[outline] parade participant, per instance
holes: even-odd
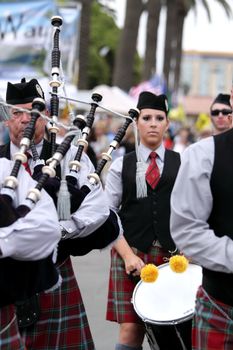
[[[111,264],[108,299],[107,314],[106,318],[110,321],[118,322],[120,326],[119,342],[114,349],[119,350],[141,350],[145,332],[144,324],[135,312],[131,300],[135,284],[131,277],[139,275],[142,267],[147,263],[153,263],[157,265],[164,263],[164,258],[170,256],[170,252],[177,250],[170,235],[169,225],[170,211],[170,196],[180,163],[180,157],[178,153],[164,148],[163,137],[169,126],[167,99],[165,95],[155,95],[150,92],[142,92],[139,97],[137,107],[141,111],[136,121],[140,141],[140,145],[136,144],[136,150],[116,159],[112,164],[108,173],[105,189],[111,209],[117,210],[121,219],[124,232],[124,235],[117,240],[111,252]],[[161,349],[181,349],[180,343],[176,336],[174,328],[167,326],[164,332],[163,327],[157,327],[156,340]],[[189,344],[191,341],[191,335],[188,331],[187,338]]]
[[[231,208],[233,183],[232,185],[233,171],[232,163],[233,149],[233,128],[229,130],[204,139],[189,147],[182,156],[182,163],[171,197],[171,234],[178,248],[195,263],[203,266],[203,274],[202,285],[198,288],[192,332],[192,350],[228,350],[232,349],[233,339],[233,242],[232,212]],[[232,107],[227,104],[227,108],[230,114]],[[217,108],[224,108],[223,104]]]
[[[216,135],[229,129],[232,127],[232,108],[230,102],[230,96],[229,94],[225,94],[219,93],[216,97],[212,103],[210,108],[210,112],[211,120],[213,127],[213,134]]]
[[[41,311],[39,321],[31,327],[23,329],[22,333],[25,338],[25,343],[28,350],[42,349],[51,350],[81,349],[94,350],[94,345],[79,288],[73,270],[70,257],[62,253],[62,248],[59,244],[59,249],[58,254],[60,258],[57,265],[63,280],[61,287],[49,295],[42,293],[39,298]],[[100,183],[89,193],[80,207],[71,216],[70,220],[59,222],[63,229],[63,235],[73,239],[76,237],[85,237],[97,228],[101,226],[109,215],[109,211],[101,185]],[[21,83],[15,84],[8,83],[6,98],[7,103],[20,107],[31,109],[32,100],[36,97],[44,97],[43,92],[37,80],[33,79],[27,83],[24,79]],[[10,158],[17,151],[19,142],[22,136],[22,132],[30,119],[30,115],[24,112],[19,111],[13,107],[11,111],[11,117],[6,123],[9,129],[11,143],[0,148],[0,155],[5,156]],[[37,152],[42,159],[46,160],[52,156],[49,142],[43,138],[45,129],[46,122],[40,117],[37,121],[34,139]],[[59,190],[61,173],[68,171],[68,161],[73,159],[77,151],[77,147],[71,146],[61,166],[57,167],[57,176],[52,184],[49,185],[53,199],[56,201],[56,192]],[[79,173],[79,185],[82,186],[87,180],[87,176],[95,170],[87,155],[84,152],[81,159],[81,167]],[[33,175],[33,160],[29,158],[29,164]]]
[[[0,274],[1,278],[0,291],[0,346],[1,350],[24,350],[25,346],[24,342],[18,330],[15,312],[14,301],[23,295],[31,296],[30,295],[33,288],[34,276],[32,276],[33,266],[49,256],[56,250],[58,242],[61,236],[61,232],[56,211],[51,199],[46,192],[42,191],[41,198],[28,214],[7,226],[0,228]],[[18,184],[11,207],[1,194],[0,197],[0,208],[1,224],[3,216],[7,216],[5,222],[18,205],[24,202],[29,189],[36,185],[22,166],[17,178]],[[0,159],[0,187],[2,187],[6,177],[9,175],[14,163],[6,159]],[[28,281],[24,285],[25,277]],[[40,283],[38,278],[36,282]],[[30,279],[30,285],[27,284]],[[40,277],[45,278],[45,276]]]

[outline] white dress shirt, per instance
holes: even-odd
[[[71,219],[65,221],[61,219],[60,224],[67,232],[65,239],[66,238],[84,237],[90,234],[101,226],[105,222],[109,215],[109,209],[104,191],[101,182],[91,188],[91,190],[82,203],[78,210],[71,215]],[[83,186],[85,184],[91,186],[87,176],[95,171],[94,167],[87,155],[83,152],[80,163],[81,167],[76,177],[78,181],[79,187]],[[74,159],[78,148],[72,145],[71,146],[61,163],[61,167],[62,177],[70,173],[69,168],[69,162]],[[17,147],[11,143],[11,158],[17,150]],[[39,155],[42,149],[42,142],[35,146]],[[34,163],[30,158],[29,163],[32,173]]]
[[[46,257],[52,253],[61,237],[61,232],[55,207],[52,200],[43,189],[42,191],[40,199],[32,210],[24,217],[19,219],[14,223],[9,226],[4,228],[0,228],[0,248],[2,253],[1,257],[11,257],[20,260],[38,260]],[[16,207],[19,205],[24,203],[29,190],[35,187],[36,183],[21,166],[17,179],[18,179],[18,186],[15,192],[15,197],[12,204]],[[13,167],[14,163],[4,158],[0,158],[0,188],[2,188],[6,176],[9,176]]]
[[[233,240],[226,236],[221,237],[217,237],[209,227],[207,221],[212,210],[213,200],[210,185],[210,181],[214,160],[214,142],[213,137],[209,137],[198,142],[188,147],[181,156],[181,164],[171,197],[171,218],[170,222],[171,230],[171,235],[177,246],[185,255],[201,265],[211,270],[229,273],[233,273]]]
[[[117,212],[119,211],[122,200],[122,192],[123,190],[122,177],[123,155],[114,161],[111,165],[108,172],[106,180],[105,190],[107,197],[108,202],[111,209]],[[163,144],[162,144],[155,150],[158,156],[156,162],[159,168],[161,175],[163,170],[164,165],[165,149]],[[138,150],[140,154],[142,161],[148,165],[149,165],[150,161],[149,155],[153,151],[142,144],[140,144]]]

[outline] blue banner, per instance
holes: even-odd
[[[52,34],[54,29],[51,23],[51,16],[60,15],[63,19],[63,24],[61,27],[60,44],[61,56],[64,65],[63,70],[68,80],[72,75],[73,63],[76,52],[77,35],[79,35],[78,24],[80,20],[80,8],[76,7],[71,9],[59,9],[56,5],[54,0],[40,0],[36,1],[25,1],[0,3],[0,43],[1,47],[0,54],[0,80],[18,80],[25,76],[26,78],[49,76],[51,67]]]
[[[28,77],[37,75],[38,76],[43,75],[42,67],[46,53],[45,49],[51,24],[49,19],[58,12],[54,2],[54,1],[43,0],[34,2],[30,1],[20,1],[20,3],[0,3],[0,43],[1,47],[0,54],[0,79],[5,78],[9,79],[13,78],[16,79],[26,75]]]

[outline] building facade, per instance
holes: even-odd
[[[215,97],[219,92],[230,93],[232,85],[233,69],[233,53],[214,52],[194,51],[183,51],[181,70],[181,75],[180,84],[182,92],[186,95],[197,96],[206,96]]]

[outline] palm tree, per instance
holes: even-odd
[[[182,43],[183,35],[184,21],[189,9],[187,2],[188,1],[181,0],[177,0],[177,10],[176,14],[177,18],[177,28],[176,43],[173,54],[174,60],[174,78],[172,86],[173,91],[178,91],[180,78],[180,72],[182,53]]]
[[[133,84],[133,64],[136,51],[137,43],[138,32],[140,17],[143,9],[143,5],[142,0],[127,0],[126,7],[126,12],[124,26],[121,35],[119,46],[117,51],[114,69],[113,76],[113,85],[118,86],[127,92]]]
[[[75,0],[75,2],[81,3],[82,7],[81,12],[80,39],[78,36],[77,40],[79,41],[76,46],[77,50],[75,66],[75,76],[74,80],[77,80],[79,90],[80,89],[88,89],[88,63],[89,53],[90,39],[91,13],[93,0]],[[100,1],[100,5],[104,7],[107,11],[111,11],[108,7],[101,4]]]
[[[176,20],[176,12],[177,4],[176,0],[167,0],[166,7],[167,7],[166,28],[165,40],[164,53],[164,58],[163,73],[168,87],[170,86],[169,77],[171,69],[172,55],[175,44],[176,26],[177,25]]]
[[[147,23],[146,40],[146,46],[144,63],[143,68],[143,74],[142,76],[143,80],[148,80],[156,69],[156,58],[157,40],[158,28],[159,24],[159,20],[161,8],[161,0],[148,0],[147,4],[146,5],[146,9],[148,13]]]
[[[78,85],[79,89],[87,89],[88,85],[87,77],[88,57],[89,44],[90,36],[90,20],[92,0],[78,0],[82,5],[80,33],[79,45],[76,46],[79,47],[79,56],[75,58],[79,61],[76,62],[76,70],[78,70]]]

